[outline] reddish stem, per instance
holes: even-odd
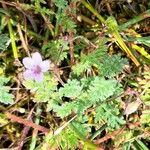
[[[17,122],[21,124],[24,124],[26,126],[31,127],[45,133],[49,133],[50,130],[42,126],[38,125],[27,119],[24,119],[16,116],[12,114],[7,112],[6,114],[5,114],[7,118],[11,119],[12,121]]]

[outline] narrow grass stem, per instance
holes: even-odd
[[[79,21],[83,21],[93,26],[96,25],[98,25],[97,22],[96,22],[89,18],[83,15],[80,15],[77,17]]]
[[[11,41],[12,49],[14,58],[17,59],[18,59],[18,53],[16,45],[14,33],[12,27],[12,26],[9,18],[8,21],[8,28]]]
[[[139,22],[140,21],[149,17],[150,17],[150,9],[148,9],[148,10],[141,14],[137,16],[132,19],[131,19],[127,22],[119,26],[119,30],[124,30],[128,28],[132,25]]]
[[[84,6],[90,11],[99,19],[101,23],[104,23],[105,21],[105,19],[100,15],[98,11],[93,8],[92,5],[91,5],[84,0],[81,1]]]

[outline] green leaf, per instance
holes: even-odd
[[[147,37],[127,37],[126,40],[129,41],[133,41],[137,43],[146,45],[146,46],[150,47],[150,36],[145,36]]]
[[[119,108],[115,105],[117,104],[110,103],[112,104],[108,103],[104,103],[102,104],[98,107],[96,109],[95,119],[95,123],[101,122],[102,124],[103,122],[107,123],[108,127],[112,129],[117,128],[121,127],[119,126],[125,123],[125,120],[124,122],[123,117],[119,117],[120,113],[119,112]]]
[[[89,88],[89,92],[88,90],[89,95],[89,99],[94,102],[98,101],[102,101],[106,100],[106,99],[114,94],[117,88],[117,82],[116,80],[112,80],[112,79],[107,80],[103,78],[97,77],[95,77],[95,78],[92,82]]]
[[[49,134],[45,136],[45,140],[44,144],[45,142],[53,149],[57,149],[59,147],[63,150],[67,150],[67,149],[71,150],[75,150],[76,149],[78,145],[78,140],[79,142],[78,138],[74,132],[75,131],[73,131],[68,127],[67,127],[63,129],[60,133],[56,135],[52,134]],[[43,150],[45,149],[44,146],[43,147],[39,147],[39,150],[43,149]]]
[[[0,37],[0,50],[5,50],[5,49],[7,45],[6,45],[9,40],[10,40],[8,36],[8,34],[1,34]]]
[[[76,25],[74,21],[68,16],[64,13],[58,13],[57,15],[56,13],[57,22],[58,20],[58,25],[62,26],[65,33],[66,30],[67,32],[71,31],[75,33],[76,33]]]
[[[65,59],[66,57],[67,59],[67,53],[69,49],[68,42],[64,40],[59,39],[59,40],[52,41],[48,43],[43,45],[42,49],[42,53],[47,57],[51,57],[49,58],[53,61],[57,61],[59,62]]]
[[[45,8],[47,7],[42,6],[42,4],[46,4],[46,1],[44,0],[33,0],[35,1],[34,4],[28,4],[22,3],[22,5],[23,9],[28,10],[28,9],[32,9],[35,13],[35,14],[39,14],[37,13],[44,15],[50,15],[55,14],[51,9]]]
[[[55,79],[49,75],[46,75],[43,80],[44,81],[38,82],[31,80],[25,80],[24,83],[23,83],[26,88],[31,90],[31,92],[35,92],[35,95],[34,100],[37,102],[48,102],[55,93],[55,92],[57,89],[57,83]]]
[[[64,10],[68,4],[69,3],[65,0],[55,0],[55,5],[60,9]]]
[[[106,46],[103,46],[95,50],[87,55],[83,54],[81,54],[81,62],[90,62],[91,65],[98,64],[103,61],[104,58],[106,58],[107,54],[106,52],[107,48]]]
[[[100,75],[103,76],[110,78],[114,77],[115,76],[120,73],[121,73],[121,70],[122,72],[124,66],[128,64],[127,59],[120,58],[122,57],[119,55],[114,55],[110,57],[108,55],[107,59],[104,59],[102,63],[100,65]]]
[[[66,128],[62,133],[61,139],[63,140],[64,146],[62,148],[65,150],[67,149],[74,150],[77,148],[78,144],[78,138],[76,134],[74,133],[75,132],[70,129],[70,128]]]
[[[75,105],[74,102],[70,103],[66,102],[60,106],[58,106],[58,105],[53,108],[56,113],[57,111],[57,115],[62,118],[63,118],[71,114],[73,109],[74,109]]]
[[[87,133],[91,131],[88,125],[88,124],[80,122],[74,121],[73,123],[72,121],[72,124],[74,127],[73,129],[70,124],[70,127],[72,131],[74,131],[75,135],[76,133],[76,132],[77,129],[79,133],[84,137],[86,137],[87,134],[89,134]],[[75,127],[76,130],[73,130]]]
[[[81,53],[81,58],[79,63],[74,66],[73,67],[73,73],[77,74],[75,75],[80,75],[80,74],[85,72],[87,70],[93,68],[91,67],[95,65],[99,66],[100,62],[102,62],[105,57],[106,59],[106,54],[107,56],[106,52],[107,48],[106,50],[106,46],[103,46],[90,53],[88,55]]]
[[[9,121],[7,119],[4,114],[0,113],[0,125],[4,125],[8,123]]]
[[[87,61],[85,62],[83,62],[79,63],[72,67],[73,71],[73,73],[79,76],[80,74],[84,72],[89,68],[91,69],[91,66],[89,62]]]
[[[83,88],[79,81],[75,79],[74,80],[70,80],[70,78],[67,83],[66,83],[62,89],[61,87],[59,91],[60,95],[67,97],[74,98],[78,97],[81,93],[82,92],[82,88]]]
[[[13,104],[14,102],[13,98],[15,97],[13,95],[9,93],[9,89],[11,89],[7,86],[4,85],[9,81],[9,79],[3,76],[0,76],[0,102],[6,104]]]
[[[142,124],[148,124],[150,127],[150,110],[146,110],[142,111],[142,114],[140,120]]]

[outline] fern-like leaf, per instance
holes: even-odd
[[[110,57],[109,56],[105,59],[104,59],[102,63],[101,62],[99,69],[100,67],[100,75],[103,76],[110,78],[114,77],[115,76],[120,73],[121,73],[121,70],[122,72],[124,66],[128,64],[127,59],[120,58],[122,57],[119,55],[114,55]]]
[[[43,45],[42,49],[42,53],[47,57],[50,57],[52,61],[57,61],[59,62],[65,59],[66,57],[67,59],[67,52],[69,49],[68,42],[61,39],[53,41],[52,41],[44,45]]]
[[[60,9],[64,10],[68,4],[69,3],[65,0],[55,0],[55,5]]]
[[[41,82],[36,82],[32,80],[28,80],[24,81],[24,83],[22,84],[24,84],[26,88],[31,90],[31,92],[35,92],[35,95],[34,100],[37,102],[48,102],[53,95],[55,95],[55,91],[57,90],[57,83],[54,78],[51,77],[50,79],[50,76],[45,76],[43,81]]]
[[[113,128],[120,128],[118,127],[126,122],[123,119],[123,117],[118,117],[120,113],[119,112],[119,108],[115,105],[117,104],[109,103],[104,103],[102,104],[98,107],[96,109],[95,120],[96,124],[98,122],[105,123],[103,122],[107,123],[108,127],[115,129]]]
[[[55,106],[53,107],[55,108],[53,108],[56,113],[57,111],[57,115],[62,118],[63,118],[71,114],[73,109],[74,109],[75,105],[75,103],[73,102],[67,103],[69,102],[66,102],[60,106],[59,105]]]
[[[89,92],[88,90],[89,95],[89,99],[94,102],[102,101],[106,100],[106,99],[114,94],[117,88],[117,81],[115,80],[111,80],[113,79],[107,80],[103,78],[97,77],[96,77],[91,84],[90,88],[89,86]]]
[[[74,79],[75,80],[68,80],[68,81],[64,86],[63,88],[60,88],[59,92],[61,96],[69,97],[70,98],[75,98],[79,96],[81,94],[82,90],[83,87],[81,86],[79,81]]]

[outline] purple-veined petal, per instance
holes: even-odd
[[[42,58],[40,54],[41,53],[36,52],[32,54],[32,59],[34,63],[34,65],[38,65],[42,62]]]
[[[32,69],[33,65],[34,65],[33,61],[30,57],[27,57],[23,58],[22,62],[24,66],[28,69]]]
[[[45,72],[49,70],[50,68],[50,64],[49,60],[44,60],[46,61],[42,61],[40,64],[40,66],[42,70],[42,72]]]
[[[33,79],[34,77],[34,75],[32,71],[30,70],[26,70],[23,74],[24,79]]]
[[[34,78],[36,82],[37,80],[39,82],[43,80],[43,73],[42,72],[38,74],[34,74]]]

